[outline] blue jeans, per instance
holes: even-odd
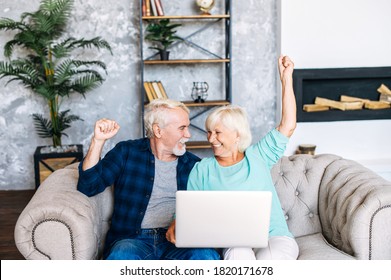
[[[203,248],[178,248],[170,242],[165,237],[167,229],[157,228],[159,229],[142,229],[139,235],[131,239],[123,239],[114,243],[109,252],[106,258],[108,260],[218,260],[221,258],[215,249]]]

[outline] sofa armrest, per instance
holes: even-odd
[[[102,225],[103,221],[100,201],[110,199],[110,188],[103,193],[95,197],[89,198],[77,190],[78,170],[77,163],[71,165],[66,168],[58,170],[52,174],[43,182],[19,217],[15,229],[15,240],[17,248],[26,259],[94,259],[99,256],[105,233],[107,229]]]
[[[321,184],[319,198],[319,211],[323,233],[327,240],[338,248],[354,256],[358,259],[391,259],[391,182],[384,179],[372,171],[351,160],[341,159],[330,164],[326,169]]]

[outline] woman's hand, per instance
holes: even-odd
[[[296,127],[296,102],[293,87],[293,76],[294,64],[292,60],[287,56],[280,56],[278,60],[278,66],[281,80],[282,90],[282,112],[280,124],[277,128],[281,133],[290,138]]]
[[[280,77],[281,81],[283,81],[287,79],[292,79],[293,72],[294,68],[294,64],[292,60],[287,56],[282,56],[282,54],[279,58],[278,62]]]
[[[175,239],[175,224],[176,220],[173,220],[173,221],[169,227],[166,233],[166,239],[170,242],[174,244],[175,244],[176,240]]]

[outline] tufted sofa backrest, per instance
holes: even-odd
[[[319,213],[319,189],[324,176],[325,171],[328,166],[335,161],[341,159],[339,156],[326,154],[316,155],[317,156],[305,155],[295,155],[288,157],[282,157],[276,165],[272,168],[271,172],[274,184],[276,188],[287,222],[289,228],[293,235],[296,237],[322,232],[322,228]]]

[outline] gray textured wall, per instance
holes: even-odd
[[[93,0],[76,0],[68,31],[69,36],[90,38],[98,35],[109,41],[113,49],[113,56],[103,52],[96,58],[104,61],[108,66],[108,77],[101,87],[87,94],[84,100],[79,94],[63,100],[62,109],[70,108],[74,114],[79,115],[85,121],[76,123],[66,131],[70,138],[63,138],[63,144],[82,143],[86,151],[90,141],[94,123],[97,119],[105,117],[117,120],[122,127],[120,133],[112,140],[107,143],[105,152],[120,140],[141,137],[139,82],[139,18],[138,14],[139,0],[119,0],[115,1]],[[233,37],[232,35],[233,103],[247,108],[251,120],[254,140],[259,138],[275,125],[277,96],[276,91],[276,35],[277,17],[275,0],[248,0],[245,5],[240,1],[233,0],[232,15]],[[34,189],[33,156],[36,146],[51,145],[50,139],[41,139],[36,135],[31,117],[31,113],[47,113],[45,100],[16,83],[5,85],[6,81],[0,80],[0,190]],[[203,81],[214,74],[215,69],[204,67],[201,72],[180,70],[191,74],[181,76],[181,84],[189,85],[174,89],[174,84],[169,83],[173,74],[169,71],[159,72],[159,79],[163,80],[171,97],[177,99],[189,99],[192,82],[199,80]],[[7,17],[17,20],[22,12],[37,10],[40,1],[0,0],[0,17]],[[193,0],[162,0],[166,14],[179,14],[182,8],[189,13],[194,11]],[[2,32],[0,36],[0,60],[5,60],[2,51],[5,43],[11,38],[11,34]],[[175,51],[175,55],[189,54],[189,50],[179,47]],[[217,34],[210,32],[203,35],[202,40],[209,40]],[[201,156],[210,155],[208,151],[195,151]],[[199,135],[195,132],[194,137],[203,139],[204,135]],[[212,12],[218,11],[221,6],[218,4]],[[217,90],[210,92],[211,98],[215,95]]]

